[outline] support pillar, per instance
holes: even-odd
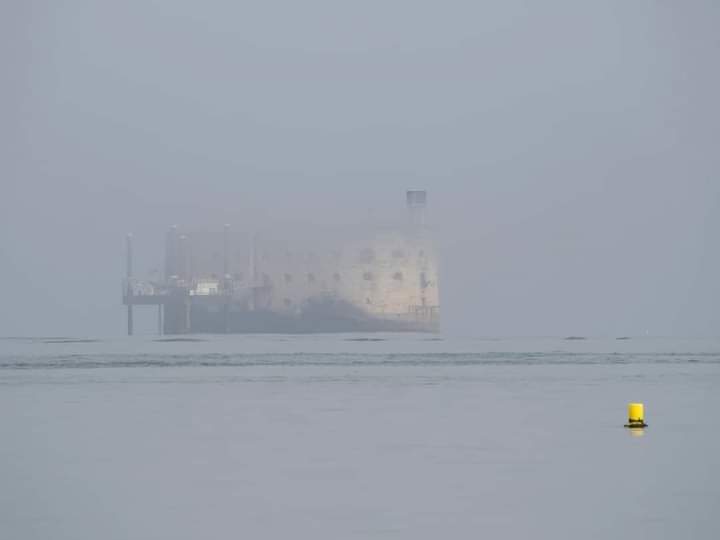
[[[191,302],[190,297],[186,297],[184,304],[184,326],[183,333],[190,333],[191,329]]]
[[[232,289],[229,262],[229,235],[230,225],[225,223],[223,233],[223,272],[221,293],[223,297],[223,332],[228,334],[228,326],[229,304],[232,293]]]
[[[134,328],[133,319],[133,298],[132,275],[133,260],[132,238],[132,234],[128,234],[126,237],[126,293],[127,315],[127,330],[128,336],[132,336]]]

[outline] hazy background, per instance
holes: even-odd
[[[522,2],[318,1],[287,2],[91,1],[4,1],[0,5],[0,335],[116,335],[124,331],[120,292],[125,231],[134,231],[138,246],[138,274],[157,266],[167,225],[251,227],[253,223],[304,218],[323,223],[369,220],[403,210],[405,188],[425,188],[443,254],[441,281],[444,326],[448,332],[476,335],[717,335],[720,324],[720,270],[719,85],[720,3],[713,1]]]

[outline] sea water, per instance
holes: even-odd
[[[180,539],[511,538],[720,538],[720,339],[469,339],[377,334],[368,335],[245,336],[195,336],[178,339],[143,336],[122,339],[12,338],[0,340],[0,539]],[[644,402],[648,428],[638,432],[623,428],[628,401]]]

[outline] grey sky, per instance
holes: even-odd
[[[343,2],[11,1],[0,7],[1,116],[0,281],[3,287],[0,335],[59,334],[120,334],[124,331],[120,292],[123,234],[131,229],[138,239],[138,271],[153,267],[167,225],[240,226],[305,217],[323,222],[369,219],[402,210],[404,189],[426,187],[443,257],[441,278],[444,327],[450,332],[481,335],[718,335],[720,276],[719,82],[720,4],[714,1],[560,2]]]

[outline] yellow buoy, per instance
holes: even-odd
[[[644,421],[644,405],[641,403],[628,403],[628,424],[625,425],[625,427],[630,428],[643,428],[647,426]]]

